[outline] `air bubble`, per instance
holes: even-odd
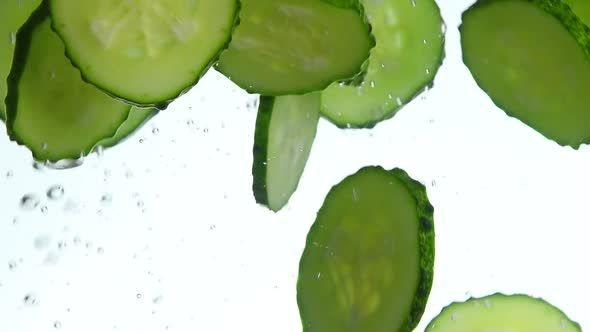
[[[48,212],[48,207],[46,206],[42,206],[40,210],[43,214],[44,214]]]
[[[17,262],[13,260],[12,260],[8,262],[8,267],[10,271],[12,271],[16,269],[17,267]]]
[[[453,312],[451,315],[451,320],[453,321],[457,321],[459,317],[459,314],[457,312]]]
[[[136,296],[137,299],[141,299],[142,298],[142,294],[141,293],[137,293]]]
[[[321,272],[318,272],[316,276],[316,279],[320,279],[321,275]]]
[[[37,208],[40,203],[40,200],[38,196],[34,194],[26,194],[21,198],[20,202],[20,206],[23,210],[27,211],[31,211]]]
[[[142,137],[140,140],[139,138],[139,143],[142,144],[144,143],[144,139]]]
[[[7,179],[11,179],[14,175],[13,171],[9,170],[6,173],[6,177]]]
[[[111,203],[112,201],[112,197],[111,195],[107,193],[102,195],[100,201],[102,205],[106,205]]]
[[[158,135],[159,133],[159,129],[157,127],[153,127],[155,128],[152,128],[152,131],[153,135]]]
[[[16,41],[16,34],[15,32],[11,32],[10,35],[10,43],[11,45],[15,45]]]
[[[399,97],[397,97],[396,100],[396,102],[398,106],[402,106],[403,104],[403,102],[401,98]]]
[[[23,298],[23,304],[26,306],[34,306],[38,304],[38,300],[35,294],[31,293],[27,293]]]
[[[57,200],[61,199],[64,195],[65,191],[62,185],[54,185],[47,190],[46,194],[47,198],[51,199],[52,200]]]
[[[373,80],[370,81],[370,86],[371,88],[375,88],[375,81]]]
[[[61,328],[62,325],[60,321],[55,321],[54,324],[54,328],[57,329]]]
[[[411,5],[414,7],[416,7],[416,0],[411,0]]]
[[[427,75],[429,75],[431,71],[430,70],[428,67],[425,71]]]
[[[428,44],[428,40],[426,39],[424,39],[423,42],[424,45],[427,45]]]
[[[97,248],[97,253],[99,254],[103,254],[104,252],[104,248],[100,247]]]

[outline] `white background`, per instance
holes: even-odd
[[[584,327],[590,326],[589,244],[590,150],[586,145],[577,150],[561,147],[499,110],[477,86],[461,61],[458,29],[461,13],[472,1],[440,0],[439,4],[447,25],[446,58],[432,89],[412,102],[391,119],[370,130],[341,130],[322,119],[312,153],[300,185],[287,207],[276,214],[256,204],[251,191],[251,170],[256,96],[249,96],[213,72],[125,143],[87,159],[82,167],[65,171],[33,168],[30,153],[9,140],[2,128],[0,135],[0,332],[51,331],[202,331],[301,331],[295,287],[299,259],[305,243],[305,237],[329,188],[367,164],[401,168],[428,186],[428,193],[435,210],[436,244],[435,282],[419,331],[449,302],[497,292],[524,293],[544,298],[559,307]],[[30,212],[20,207],[20,199],[27,194],[36,195],[40,203]],[[54,201],[46,197],[46,191],[53,185],[63,186],[65,195]]]

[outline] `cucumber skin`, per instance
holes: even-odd
[[[590,61],[590,28],[581,21],[575,14],[567,3],[561,0],[519,0],[530,3],[557,19],[561,24],[578,43]],[[462,51],[462,60],[465,65],[478,86],[491,100],[491,101],[507,115],[521,121],[510,108],[506,107],[496,100],[494,96],[485,91],[479,83],[477,78],[472,74],[467,65],[467,56]],[[555,142],[561,146],[569,146],[576,150],[583,144],[590,144],[590,135],[579,143],[575,144],[569,144],[555,140],[545,133],[524,123],[529,127],[533,129],[548,139]],[[462,13],[462,22],[464,18],[471,11],[483,7],[492,2],[506,1],[508,0],[479,0]],[[459,27],[459,31],[461,36],[464,27],[462,23]],[[463,38],[461,38],[461,48],[464,49]]]
[[[7,107],[12,104],[16,105],[18,102],[18,89],[10,88],[12,86],[18,86],[19,79],[22,75],[26,65],[32,37],[34,29],[46,19],[50,16],[48,1],[43,0],[37,9],[35,9],[27,20],[17,32],[12,66],[7,79],[8,87],[5,103],[7,105],[6,110],[6,127],[9,138],[18,144],[27,148],[32,152],[34,159],[37,159],[37,153],[26,144],[13,129],[16,115],[16,107]],[[87,155],[92,152],[95,147],[94,145],[85,149],[84,154]],[[110,137],[115,136],[118,127],[107,136]],[[62,160],[45,160],[49,162],[59,162]],[[72,156],[69,158],[74,159],[80,158],[80,156]],[[128,117],[129,109],[126,113]]]
[[[104,139],[98,142],[95,147],[110,148],[115,146],[125,141],[134,133],[142,127],[160,112],[158,109],[153,108],[145,111],[149,111],[149,113],[136,127],[131,129],[126,132],[121,134],[120,131],[122,127],[127,121],[127,120],[124,121],[113,136],[109,138]],[[131,108],[128,118],[129,118],[134,110],[134,108]]]
[[[419,223],[419,243],[420,265],[420,274],[417,288],[414,296],[409,314],[399,330],[394,332],[410,332],[414,330],[420,321],[425,309],[432,286],[434,266],[435,252],[434,209],[430,203],[427,194],[425,186],[412,178],[403,170],[399,168],[395,168],[387,172],[400,181],[406,187],[413,197],[416,203],[418,221]],[[386,171],[382,166],[365,166],[353,174],[348,176],[330,189],[325,199],[329,198],[333,191],[342,183],[349,181],[357,174],[378,170]],[[325,204],[323,204],[318,212],[316,220],[311,227],[308,233],[306,240],[305,248],[309,247],[313,245],[315,229],[322,226],[316,222],[323,213]],[[303,332],[311,332],[303,317],[300,316],[303,328]],[[302,256],[299,264],[299,270],[301,271],[305,256]],[[298,306],[301,306],[300,292],[297,292],[297,300]],[[297,285],[297,289],[299,289],[301,280],[298,276]]]
[[[517,294],[509,295],[499,292],[494,293],[480,298],[472,297],[464,301],[456,301],[449,304],[442,309],[440,313],[429,322],[425,329],[425,332],[429,332],[433,328],[435,327],[437,322],[437,318],[441,317],[449,310],[453,310],[455,305],[459,305],[464,304],[470,301],[482,300],[491,299],[498,297],[505,298],[525,298],[544,303],[547,307],[551,307],[556,314],[561,315],[564,319],[568,319],[576,328],[579,332],[583,332],[582,331],[580,324],[572,320],[560,309],[552,305],[552,304],[541,298],[532,297],[528,295],[524,294]]]
[[[208,71],[212,67],[216,64],[223,51],[228,48],[234,33],[235,29],[239,24],[239,14],[241,10],[241,0],[233,0],[236,4],[236,10],[234,15],[233,22],[229,35],[225,43],[217,51],[210,61],[196,77],[193,83],[174,94],[161,101],[152,103],[137,103],[120,96],[118,96],[104,87],[93,82],[85,76],[73,59],[69,51],[68,45],[59,33],[55,23],[52,19],[51,27],[61,39],[65,46],[66,51],[65,53],[73,66],[80,70],[82,78],[85,82],[96,87],[113,98],[134,106],[143,108],[152,107],[160,110],[164,110],[176,99],[191,90],[201,79]],[[51,12],[51,2],[55,0],[43,0],[43,2],[48,2],[48,8],[50,14]]]
[[[395,105],[390,110],[385,112],[382,118],[375,120],[367,121],[363,123],[353,124],[331,117],[321,112],[322,108],[321,107],[320,112],[324,118],[336,126],[341,129],[371,129],[381,122],[393,118],[397,113],[399,111],[422,93],[433,88],[436,77],[440,68],[443,64],[446,57],[445,47],[446,43],[445,34],[441,32],[442,36],[441,42],[442,46],[437,63],[431,70],[433,74],[430,81],[424,81],[422,85],[415,90],[408,98],[402,100],[402,105]],[[367,59],[363,66],[361,74],[351,80],[351,84],[355,86],[360,85],[363,81],[366,70],[369,64],[369,59]],[[442,24],[445,25],[444,19],[440,15],[440,8],[437,3],[433,1],[434,3],[439,10],[439,16]],[[340,0],[323,0],[332,3],[339,3]],[[364,16],[368,25],[369,24],[372,30],[372,26],[365,15]],[[353,0],[341,0],[346,2],[350,2]],[[371,33],[371,35],[374,43],[376,41]]]
[[[258,130],[258,128],[269,128],[272,117],[272,110],[274,106],[275,97],[270,96],[260,96],[259,100],[259,104],[255,126],[256,130],[255,129],[253,152],[253,163],[252,172],[253,178],[258,180],[253,181],[253,193],[257,203],[268,206],[268,197],[266,188],[267,158],[267,148],[269,140],[268,130]]]

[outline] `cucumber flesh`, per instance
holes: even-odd
[[[49,0],[54,29],[65,42],[68,56],[80,70],[85,80],[99,87],[114,96],[139,106],[156,106],[162,108],[196,83],[218,57],[219,53],[228,45],[237,18],[238,0],[199,1],[195,0],[154,0],[150,1],[136,0],[125,1],[115,0]]]
[[[160,111],[154,108],[142,108],[132,107],[129,113],[128,117],[121,125],[117,130],[114,136],[109,138],[104,139],[97,143],[96,146],[100,146],[104,148],[108,148],[117,145],[125,140],[138,130],[144,125],[153,117]]]
[[[270,209],[276,212],[286,205],[291,196],[295,192],[311,151],[319,120],[319,93],[312,94],[274,97],[266,96],[261,97],[256,121],[255,138],[253,153],[253,191],[257,203],[266,205]]]
[[[460,27],[463,60],[477,83],[498,107],[560,145],[567,145],[577,149],[581,144],[590,143],[590,95],[587,90],[590,85],[590,41],[588,37],[589,30],[562,0],[491,0],[478,2],[463,14],[463,21]]]
[[[44,1],[17,33],[14,60],[8,79],[8,91],[6,100],[7,114],[7,128],[11,139],[28,147],[36,160],[53,162],[65,159],[77,159],[89,153],[99,140],[113,136],[120,125],[127,118],[130,106],[112,98],[93,86],[82,81],[79,71],[73,67],[64,53],[65,49],[61,39],[52,31],[47,5]]]
[[[25,22],[30,15],[40,4],[42,0],[2,0],[0,3],[0,36],[2,37],[0,51],[0,120],[5,120],[5,108],[4,101],[6,96],[7,86],[7,79],[13,60],[14,46],[16,42],[16,34],[18,30]]]
[[[418,323],[424,311],[432,283],[434,258],[434,236],[433,209],[428,200],[425,187],[411,178],[401,168],[387,171],[380,167],[373,166],[363,168],[345,179],[330,190],[307,237],[305,248],[301,258],[297,286],[297,299],[305,332],[341,332],[412,331]]]
[[[274,96],[279,95],[301,94],[322,90],[334,81],[350,79],[359,73],[374,43],[367,24],[357,8],[341,8],[327,2],[318,0],[243,0],[240,15],[240,24],[236,29],[229,47],[221,56],[216,69],[248,92]]]
[[[368,68],[361,86],[346,85],[335,83],[329,86],[322,94],[322,115],[340,127],[371,127],[380,121],[392,117],[402,106],[410,101],[421,91],[431,84],[444,57],[444,24],[438,7],[434,0],[409,1],[389,0],[361,0],[377,44],[371,51]]]
[[[426,332],[479,332],[502,331],[529,332],[582,332],[580,325],[568,318],[565,313],[543,299],[535,298],[523,294],[509,295],[498,293],[481,298],[472,298],[464,302],[455,302],[444,308],[439,315],[432,320],[426,328]]]

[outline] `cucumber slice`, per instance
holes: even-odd
[[[6,81],[13,61],[14,46],[16,42],[16,34],[18,30],[25,22],[30,15],[40,4],[42,0],[2,0],[0,3],[0,33],[1,39],[0,43],[3,47],[0,47],[0,120],[5,120],[5,107],[4,102],[7,90],[7,85]]]
[[[503,331],[526,332],[582,332],[579,324],[569,319],[564,312],[542,299],[521,294],[507,295],[497,293],[481,298],[472,298],[464,302],[455,302],[444,308],[440,314],[432,320],[426,328],[426,332],[480,332]]]
[[[240,14],[240,25],[237,27],[229,47],[221,56],[216,69],[248,92],[274,96],[279,95],[301,94],[321,90],[334,81],[349,79],[358,74],[374,43],[368,27],[358,9],[349,5],[346,9],[335,5],[340,3],[332,0],[332,4],[319,0],[242,0],[242,8]]]
[[[518,119],[560,145],[568,145],[576,149],[582,144],[590,142],[590,95],[587,90],[590,85],[590,31],[574,14],[568,6],[560,0],[484,0],[478,2],[463,14],[463,21],[460,27],[463,60],[477,83],[493,102],[507,114]]]
[[[319,119],[319,93],[314,93],[306,95],[298,95],[274,97],[265,96],[261,97],[256,121],[255,138],[253,153],[253,191],[257,203],[266,205],[272,210],[277,212],[287,203],[291,196],[295,192],[309,156],[316,133]]]
[[[586,0],[565,0],[565,3],[567,3],[575,14],[587,25],[590,25],[590,1]]]
[[[428,200],[425,187],[408,176],[406,172],[398,168],[388,171],[374,165],[361,169],[331,189],[326,198],[308,235],[306,244],[300,263],[297,287],[297,299],[305,332],[325,332],[348,331],[369,332],[382,331],[401,332],[412,331],[418,323],[424,311],[433,280],[434,242],[433,208]]]
[[[217,58],[219,54],[228,44],[237,18],[238,0],[199,1],[195,0],[132,0],[128,1],[114,0],[49,0],[54,29],[65,42],[68,56],[80,70],[84,79],[117,97],[139,106],[154,106],[162,108],[197,82]]]
[[[368,68],[363,83],[359,86],[344,85],[335,83],[328,87],[322,94],[322,115],[340,127],[372,127],[377,123],[394,115],[402,106],[410,101],[421,91],[431,85],[444,57],[444,24],[438,7],[434,0],[409,1],[389,0],[361,0],[376,40],[376,45],[371,51]]]
[[[8,89],[6,101],[7,113],[7,128],[11,139],[28,147],[36,160],[53,162],[65,159],[75,159],[90,152],[95,144],[102,139],[113,136],[119,126],[127,118],[130,106],[122,102],[113,99],[93,86],[82,81],[79,71],[73,67],[68,59],[64,54],[65,50],[63,43],[52,30],[47,3],[44,1],[17,33],[14,60],[8,79]]]
[[[117,130],[114,136],[106,139],[104,139],[97,143],[96,146],[100,146],[106,148],[114,146],[120,143],[125,140],[140,128],[159,112],[159,110],[152,108],[142,108],[132,107],[129,113],[128,117],[121,125]]]

